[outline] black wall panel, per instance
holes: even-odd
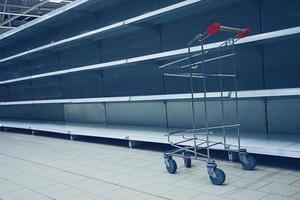
[[[159,4],[160,8],[161,8],[175,4],[184,1],[182,0],[159,0]]]
[[[66,49],[60,52],[60,63],[62,68],[70,68],[99,63],[100,59],[100,50],[97,43],[88,43],[80,46],[76,46],[72,48]]]
[[[143,63],[145,64],[141,63],[133,66],[129,66],[125,68],[120,68],[109,70],[104,70],[104,96],[119,96],[134,95],[138,95],[163,94],[163,78],[160,70],[155,65],[151,64]]]
[[[5,80],[9,79],[20,78],[18,77],[29,76],[31,74],[30,63],[27,61],[20,61],[16,62],[12,65],[3,65]]]
[[[33,107],[34,119],[39,120],[60,121],[64,121],[64,105],[60,104],[44,104],[46,105],[40,104],[42,105],[33,105]]]
[[[299,66],[300,60],[300,39],[298,38],[296,39],[283,41],[279,41],[276,43],[265,45],[264,50],[265,76],[266,88],[283,88],[296,87],[300,87],[300,80],[299,76],[300,70]]]
[[[31,105],[13,105],[15,106],[10,106],[11,111],[9,112],[11,112],[11,116],[10,117],[14,119],[23,119],[30,120],[34,119],[33,112],[33,106]]]
[[[0,106],[0,118],[7,118],[5,119],[11,118],[11,107],[9,106]]]
[[[46,53],[42,55],[44,56],[34,59],[30,60],[31,67],[31,71],[33,75],[36,74],[46,73],[49,72],[56,71],[61,69],[61,67],[59,59],[59,53],[55,53],[51,52],[50,53]]]
[[[156,0],[149,0],[145,1],[137,0],[132,0],[128,1],[124,1],[123,3],[116,5],[114,5],[100,12],[99,13],[101,26],[104,26],[112,24],[133,17],[152,11],[158,8],[158,1]]]
[[[63,98],[82,98],[95,97],[99,97],[103,96],[103,84],[101,74],[101,72],[97,71],[86,71],[88,72],[83,72],[72,74],[68,76],[63,77]]]
[[[200,14],[189,16],[172,21],[162,25],[162,32],[163,50],[171,50],[186,47],[188,42],[197,34],[202,33],[206,31],[209,25],[216,22],[227,26],[240,27],[250,27],[252,31],[251,34],[255,34],[260,32],[259,9],[259,4],[255,1],[249,1],[245,2],[243,1],[242,3],[234,4],[229,7],[223,7],[205,12]],[[204,42],[209,43],[215,41],[219,41],[229,37],[229,35],[221,33]]]
[[[55,28],[55,30],[57,34],[57,40],[61,40],[67,38],[78,35],[79,34],[93,30],[97,28],[99,28],[99,19],[97,14],[90,13],[83,11],[82,10],[83,13],[79,16],[66,23],[64,23]]]
[[[47,77],[49,78],[37,79],[33,81],[32,82],[32,98],[35,99],[43,100],[44,99],[57,99],[62,98],[62,89],[61,82],[62,82],[60,77]]]
[[[9,90],[7,85],[0,85],[0,100],[1,102],[9,100]]]
[[[261,0],[261,7],[262,13],[261,11],[262,19],[262,31],[265,32],[273,31],[288,28],[295,27],[300,25],[300,1],[298,0]]]
[[[8,100],[11,101],[15,101],[30,100],[32,99],[32,95],[31,84],[30,82],[16,82],[18,83],[13,83],[9,85],[9,91]]]
[[[29,43],[27,39],[18,39],[6,45],[3,45],[3,49],[0,55],[0,58],[4,58],[20,53],[25,51],[28,50],[28,45]],[[14,46],[13,47],[13,48],[10,47]]]
[[[28,39],[28,49],[33,49],[44,45],[49,44],[52,42],[57,41],[57,37],[58,35],[56,30],[54,29],[45,28],[41,28],[40,27],[39,34],[34,34],[30,37]]]
[[[139,31],[127,34],[108,40],[104,40],[101,44],[101,54],[103,62],[108,61],[112,61],[127,58],[155,53],[160,52],[161,48],[160,37],[158,31],[154,30],[142,30],[144,31]]]

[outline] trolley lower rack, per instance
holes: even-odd
[[[177,169],[177,165],[173,157],[179,157],[183,159],[184,166],[187,168],[192,168],[192,160],[206,161],[207,165],[206,164],[209,177],[212,183],[216,185],[220,185],[224,183],[226,176],[223,170],[217,167],[216,162],[210,157],[209,152],[209,148],[218,145],[224,146],[224,150],[228,151],[228,157],[230,161],[234,161],[237,157],[241,163],[244,170],[252,170],[256,167],[256,162],[255,158],[247,153],[246,149],[238,149],[238,145],[225,144],[219,141],[213,141],[200,138],[205,136],[206,132],[197,132],[195,138],[187,133],[192,133],[193,129],[188,130],[184,130],[172,132],[167,135],[169,143],[175,148],[164,153],[164,158],[167,171],[172,174],[176,173]],[[182,140],[176,140],[172,141],[171,138],[177,138],[182,136]],[[208,129],[217,129],[215,127],[211,127]],[[214,132],[210,131],[209,134],[214,134]],[[203,129],[198,129],[196,130],[200,131]],[[222,127],[217,127],[218,128]]]

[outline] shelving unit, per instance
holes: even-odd
[[[3,63],[17,59],[23,58],[32,54],[37,53],[43,51],[50,50],[54,51],[73,42],[79,44],[84,40],[92,39],[94,40],[98,40],[122,34],[130,32],[141,28],[145,28],[145,23],[147,28],[151,27],[153,29],[155,28],[153,26],[166,21],[185,16],[187,14],[186,9],[188,9],[190,14],[194,13],[196,9],[199,9],[203,0],[187,0],[164,8],[162,8],[154,11],[135,17],[122,21],[94,30],[68,38],[48,44],[23,52],[4,58],[0,59],[0,63]],[[231,0],[225,3],[219,3],[213,6],[219,6],[237,1],[238,0]],[[81,3],[78,6],[83,4],[84,2]]]
[[[240,0],[212,1],[199,0],[173,1],[153,1],[151,10],[146,12],[133,6],[129,16],[115,17],[113,11],[106,9],[116,6],[121,10],[124,1],[116,0],[100,0],[94,1],[78,0],[58,10],[6,33],[0,36],[0,45],[11,50],[15,41],[23,41],[42,30],[55,28],[62,24],[66,18],[71,19],[93,13],[94,9],[111,14],[101,28],[101,18],[97,18],[97,22],[91,22],[96,28],[87,32],[78,29],[78,34],[74,36],[63,36],[57,38],[64,38],[50,43],[45,42],[32,49],[16,51],[0,59],[0,70],[7,70],[12,77],[1,77],[0,86],[0,91],[16,92],[18,97],[13,99],[22,99],[24,93],[18,93],[23,84],[27,87],[29,95],[24,98],[29,100],[1,100],[0,105],[0,128],[13,128],[44,132],[52,132],[75,136],[90,136],[144,142],[167,143],[167,139],[163,137],[169,129],[186,124],[188,116],[185,112],[189,107],[190,94],[184,88],[178,92],[171,90],[167,90],[165,85],[157,92],[142,93],[139,89],[135,89],[124,95],[116,93],[110,94],[102,93],[83,95],[74,94],[69,96],[63,94],[65,79],[71,79],[67,89],[73,89],[73,81],[78,81],[86,87],[85,83],[89,81],[89,77],[84,77],[82,83],[80,76],[85,72],[97,76],[90,84],[97,84],[95,91],[115,89],[120,83],[113,83],[116,79],[106,78],[115,75],[120,77],[134,69],[138,71],[146,66],[155,67],[175,58],[184,58],[188,52],[187,48],[183,48],[180,42],[173,47],[167,39],[177,27],[182,27],[183,22],[193,15],[204,16],[199,18],[199,24],[210,24],[209,12],[218,10],[221,18],[224,22],[236,24],[238,19],[231,17],[232,12],[242,12],[243,8],[251,13],[242,19],[247,20],[247,24],[253,25],[256,33],[238,41],[237,45],[250,47],[245,54],[251,54],[245,68],[242,68],[241,74],[252,73],[249,82],[250,87],[241,88],[238,92],[239,100],[245,104],[243,122],[255,131],[245,129],[241,133],[243,143],[250,153],[264,154],[300,158],[300,137],[297,131],[298,123],[293,121],[296,116],[289,116],[284,110],[294,111],[298,108],[300,92],[300,84],[287,84],[282,75],[285,71],[292,71],[289,66],[299,62],[293,57],[285,57],[282,66],[276,68],[273,75],[272,67],[278,62],[277,54],[272,55],[273,46],[280,42],[288,42],[299,41],[300,31],[300,26],[299,22],[287,23],[290,18],[286,16],[287,22],[275,28],[265,26],[268,22],[263,9],[267,8],[263,1],[250,0],[246,3]],[[102,43],[107,42],[106,50],[113,51],[109,45],[114,46],[114,39],[124,36],[140,36],[141,32],[155,32],[159,45],[146,47],[144,42],[133,44],[152,50],[134,54],[129,54],[102,56]],[[79,57],[81,52],[68,57],[65,65],[61,63],[62,59],[57,57],[58,66],[52,65],[50,56],[46,55],[48,64],[43,65],[36,62],[41,54],[60,55],[65,49],[70,54],[75,53],[71,50],[96,42],[99,54],[93,63],[86,60],[77,65],[69,60]],[[91,109],[92,117],[101,115],[99,122],[70,123],[66,117],[66,107],[73,107],[68,115],[81,115],[86,106],[94,105],[101,107],[100,111]],[[34,84],[51,84],[53,80],[48,77],[55,77],[61,94],[56,96],[47,98],[33,95]],[[147,84],[165,84],[166,80],[155,82],[160,74],[147,74],[152,82]],[[210,50],[219,46],[224,41],[219,41],[203,45],[205,49]],[[45,115],[58,108],[61,117],[48,119]],[[156,114],[163,119],[158,123],[160,127],[147,122],[155,118]],[[287,130],[281,127],[277,128],[277,122],[281,120],[291,128]],[[200,91],[195,94],[200,104],[204,94]],[[126,121],[136,109],[140,112],[130,121]],[[209,95],[213,103],[218,94],[210,91]],[[229,13],[222,13],[222,8],[233,6]],[[179,37],[189,37],[190,32],[184,30]],[[200,46],[196,46],[191,49],[192,54],[200,51]],[[223,94],[231,98],[235,97],[231,91],[227,91]],[[277,78],[278,84],[273,85],[269,82],[273,77]],[[107,117],[112,111],[115,119],[110,121]],[[3,115],[8,109],[14,110],[12,114],[7,111],[8,118]],[[173,117],[178,113],[182,114],[181,119]],[[189,29],[193,29],[199,32],[198,28],[190,25]],[[134,123],[130,122],[144,118],[142,122]],[[168,87],[175,87],[176,83],[170,83]],[[130,85],[131,80],[121,82]],[[96,98],[83,98],[91,95]],[[35,116],[26,118],[26,114]],[[20,70],[24,63],[24,71]],[[284,108],[278,108],[282,103]],[[279,48],[286,48],[282,44]],[[135,105],[134,109],[128,105]],[[290,53],[289,49],[283,52]],[[36,90],[45,90],[44,87]],[[39,115],[43,115],[40,120]],[[138,51],[142,48],[137,47]]]
[[[91,4],[88,0],[78,0],[76,1],[71,3],[61,8],[57,9],[54,11],[49,13],[43,17],[29,22],[12,30],[0,35],[0,44],[4,44],[15,39],[16,39],[22,35],[23,36],[30,35],[34,30],[47,27],[52,23],[54,23],[63,19],[66,17],[70,18],[79,14],[81,10],[83,10]],[[107,7],[116,3],[120,2],[120,0],[112,0],[108,1],[102,0],[98,0],[100,6],[103,8]]]
[[[63,134],[70,136],[70,138],[74,139],[79,136],[85,136],[116,139],[124,140],[128,141],[131,146],[135,142],[147,142],[165,144],[169,144],[165,138],[165,134],[171,129],[145,126],[131,126],[109,125],[105,125],[82,123],[69,123],[49,121],[42,121],[34,120],[36,121],[24,120],[0,120],[0,127],[5,128],[12,128],[29,130],[34,134],[43,134],[43,132],[51,132]],[[281,156],[295,158],[300,158],[300,137],[296,135],[290,135],[274,134],[267,136],[261,133],[249,133],[241,132],[241,135],[247,135],[246,137],[242,137],[242,141],[241,146],[247,148],[249,153],[274,155],[275,156]],[[219,141],[222,137],[222,133],[211,136],[211,140]],[[236,139],[233,134],[228,133],[228,142],[234,142]],[[224,148],[221,146],[214,146],[213,149],[220,150]]]
[[[0,80],[0,85],[17,82],[53,76],[63,75],[67,74],[91,70],[95,70],[106,69],[112,67],[123,67],[132,64],[151,60],[155,61],[156,60],[161,60],[159,61],[176,57],[185,56],[187,53],[187,48],[175,50],[165,52],[148,55],[119,60],[108,62],[78,67],[68,69],[39,74],[23,77],[1,81]],[[291,28],[277,31],[276,31],[254,35],[238,41],[236,45],[251,43],[255,43],[262,44],[265,42],[273,42],[279,39],[289,39],[290,37],[294,37],[300,34],[300,27]],[[213,49],[218,47],[222,42],[215,42],[217,43],[212,43],[204,45],[204,49],[207,50]],[[201,48],[199,46],[191,48],[191,52],[198,52]]]

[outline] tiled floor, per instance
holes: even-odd
[[[260,166],[254,171],[243,171],[238,163],[231,163],[223,161],[217,161],[219,167],[225,171],[227,177],[225,186],[214,186],[209,181],[204,163],[194,161],[192,169],[184,169],[181,160],[177,160],[178,168],[177,174],[171,175],[166,172],[161,152],[147,150],[131,149],[125,147],[74,141],[27,135],[0,132],[0,199],[7,200],[14,199],[27,200],[60,199],[85,200],[96,200],[107,199],[120,200],[125,199],[140,200],[178,199],[183,200],[194,199],[217,200],[223,199],[228,200],[254,200],[258,199],[265,200],[271,200],[300,199],[300,171]]]

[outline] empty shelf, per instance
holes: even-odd
[[[170,20],[174,17],[178,17],[178,12],[176,16],[174,14],[177,10],[181,12],[187,8],[192,9],[190,8],[199,4],[199,3],[203,3],[203,0],[187,0],[182,2],[153,11],[148,13],[119,22],[97,29],[75,36],[58,41],[42,46],[23,52],[1,59],[0,63],[2,63],[15,59],[30,55],[31,54],[50,49],[57,48],[72,42],[76,42],[77,44],[81,41],[89,38],[100,39],[107,38],[118,34],[127,33],[131,31],[136,30],[142,27],[137,24],[142,23],[153,21],[153,24],[155,19],[161,19],[166,17]],[[234,1],[232,0],[229,2]]]
[[[125,59],[114,61],[84,66],[72,68],[64,70],[55,71],[23,77],[0,81],[0,85],[29,80],[47,77],[67,74],[72,73],[85,71],[90,70],[96,70],[103,69],[111,67],[116,67],[116,66],[120,67],[135,63],[140,62],[151,60],[162,60],[171,58],[176,57],[183,56],[188,53],[187,47],[182,49],[174,50],[142,56]],[[297,27],[276,31],[265,33],[250,36],[240,40],[236,43],[237,45],[255,42],[271,41],[279,38],[283,38],[295,35],[300,33],[300,26]],[[224,41],[204,45],[204,49],[207,50],[217,48]],[[195,47],[191,48],[191,52],[197,52],[201,50],[200,45]]]
[[[111,97],[88,98],[68,99],[63,99],[41,100],[18,101],[4,102],[0,102],[0,106],[18,105],[45,104],[55,104],[62,103],[66,104],[77,103],[98,103],[121,102],[128,102],[149,101],[153,101],[176,100],[187,100],[191,99],[191,93],[185,93],[183,94],[175,94],[157,95],[135,96]],[[287,88],[283,89],[274,89],[258,90],[238,91],[238,99],[245,98],[262,98],[275,97],[296,96],[300,96],[300,88]],[[223,91],[223,98],[235,98],[235,93],[230,91]],[[208,98],[220,98],[221,96],[220,92],[210,92],[206,94]],[[193,98],[198,98],[200,99],[204,97],[204,93],[195,93]]]
[[[77,0],[67,5],[45,15],[41,17],[27,23],[9,31],[0,35],[0,43],[3,44],[6,42],[17,39],[18,40],[20,36],[24,37],[24,35],[26,35],[30,36],[31,32],[34,31],[39,28],[44,28],[49,26],[53,23],[57,22],[66,17],[70,19],[74,16],[79,15],[77,14],[81,12],[81,9],[84,9],[92,4],[91,1],[87,0]],[[103,0],[99,0],[97,1],[98,5],[97,4],[98,8],[103,8],[113,4],[114,3],[121,1],[122,0],[109,0],[111,1]],[[95,3],[96,1],[92,2]]]
[[[155,127],[135,126],[105,125],[80,123],[71,123],[43,121],[17,120],[6,120],[4,119],[0,121],[0,127],[23,129],[35,131],[45,131],[71,135],[86,136],[90,136],[104,138],[120,139],[125,140],[168,144],[167,137],[163,136],[171,129]],[[248,150],[249,153],[254,153],[259,154],[290,157],[296,158],[300,158],[300,135],[276,134],[271,134],[248,132],[241,132],[241,145]],[[227,140],[228,144],[237,144],[236,134],[232,132],[228,132],[227,135],[228,136]],[[222,141],[222,134],[217,133],[210,136],[212,141]],[[214,146],[214,149],[222,149],[222,146]]]

